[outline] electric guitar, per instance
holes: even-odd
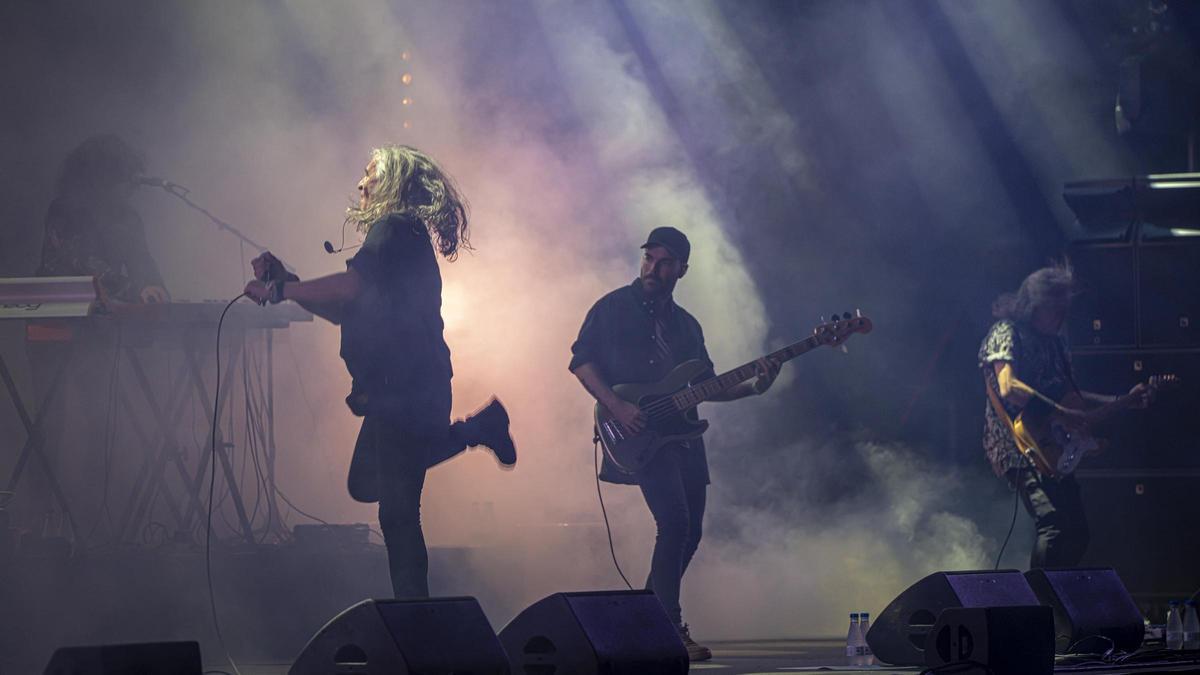
[[[1136,399],[1128,394],[1089,410],[1087,403],[1078,392],[1071,391],[1058,402],[1060,407],[1086,412],[1086,418],[1082,420],[1066,416],[1059,408],[1052,408],[1047,412],[1032,414],[1026,409],[1013,420],[1013,434],[1018,448],[1031,462],[1038,472],[1049,477],[1058,478],[1073,473],[1087,453],[1100,451],[1105,442],[1093,436],[1090,428],[1113,414],[1131,407]],[[1152,398],[1159,390],[1179,385],[1179,378],[1174,375],[1151,376],[1146,383]]]
[[[635,473],[647,464],[664,444],[698,438],[708,429],[708,422],[698,418],[697,405],[757,375],[757,362],[751,362],[720,375],[693,383],[708,367],[703,361],[689,360],[678,365],[666,376],[657,382],[620,384],[611,387],[618,397],[639,407],[648,421],[641,432],[633,432],[618,421],[607,407],[597,402],[595,409],[595,427],[606,456],[620,469],[629,473]],[[855,333],[869,333],[872,329],[872,322],[860,312],[853,316],[848,313],[815,327],[811,336],[770,354],[765,357],[781,364],[823,345],[840,346]]]

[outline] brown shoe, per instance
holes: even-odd
[[[687,651],[689,662],[693,662],[706,661],[712,659],[712,652],[708,647],[698,644],[691,638],[688,625],[683,623],[679,628],[679,635]]]

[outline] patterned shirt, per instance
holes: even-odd
[[[1027,323],[1001,320],[993,325],[982,342],[978,355],[978,362],[988,386],[999,396],[999,387],[993,363],[1012,362],[1015,377],[1052,400],[1059,400],[1071,387],[1071,370],[1065,338],[1060,335],[1048,336],[1037,331]],[[990,401],[986,401],[983,447],[995,474],[1001,477],[1010,469],[1027,467],[1026,461],[1017,448],[1007,424],[996,413]],[[1000,398],[1011,420],[1023,409]],[[1034,408],[1049,406],[1035,396],[1027,405]]]
[[[53,201],[46,216],[41,264],[36,272],[36,276],[94,276],[110,298],[126,302],[139,302],[140,291],[149,286],[163,286],[163,280],[147,246],[143,224],[137,213],[124,202],[87,202],[60,198]]]

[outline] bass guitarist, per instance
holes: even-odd
[[[1029,567],[1075,567],[1083,557],[1089,541],[1089,530],[1077,482],[1071,473],[1053,477],[1035,469],[1017,447],[1010,422],[1021,414],[1045,414],[1052,412],[1069,420],[1085,422],[1089,416],[1083,411],[1055,404],[1075,389],[1066,341],[1061,332],[1070,304],[1073,276],[1068,268],[1056,266],[1036,270],[1023,281],[1018,291],[999,296],[992,309],[996,320],[982,343],[977,358],[989,391],[983,445],[994,472],[1018,491],[1026,510],[1035,521],[1036,537]],[[1149,403],[1150,389],[1139,383],[1121,400],[1129,407],[1144,408]],[[1078,391],[1086,402],[1112,405],[1119,397]]]
[[[684,234],[671,226],[652,229],[644,245],[639,277],[632,284],[613,291],[600,298],[588,312],[572,348],[571,371],[598,402],[609,409],[625,429],[637,434],[649,422],[641,408],[620,398],[611,387],[616,384],[654,382],[663,378],[678,364],[695,358],[710,366],[701,379],[714,374],[699,322],[671,298],[676,284],[687,272],[691,244]],[[679,631],[692,661],[711,659],[711,651],[691,639],[687,625],[683,623],[679,597],[682,577],[700,542],[709,476],[703,440],[697,439],[669,444],[657,450],[653,458],[635,474],[624,473],[606,457],[599,478],[608,482],[638,485],[656,522],[657,534],[646,589],[654,591]],[[730,401],[767,392],[778,374],[780,365],[764,357],[758,361],[758,378],[731,388],[710,400]]]

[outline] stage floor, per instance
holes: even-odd
[[[0,675],[40,672],[56,647],[172,640],[198,640],[209,671],[230,672],[214,634],[202,552],[193,547],[162,546],[157,548],[121,548],[74,558],[15,556],[0,561],[0,589],[6,597],[0,617]],[[352,552],[283,546],[214,551],[212,561],[216,600],[228,649],[236,656],[241,675],[283,675],[317,628],[359,599],[386,596],[386,555],[378,546]],[[776,639],[711,640],[701,634],[697,637],[714,651],[714,660],[693,665],[695,672],[711,671],[713,675],[826,671],[885,673],[918,673],[922,669],[878,666],[865,669],[846,665],[843,637]],[[446,595],[470,577],[472,549],[431,548],[431,584],[436,595]],[[1200,652],[1191,652],[1192,663],[1149,661],[1161,655],[1151,654],[1137,664],[1056,667],[1059,673],[1083,672],[1104,674],[1163,672],[1200,674]],[[497,597],[480,597],[480,603],[496,617],[511,617],[528,602],[503,604]],[[508,619],[504,618],[493,621],[498,631]]]
[[[738,675],[760,673],[780,674],[790,672],[819,671],[869,672],[878,673],[898,672],[913,673],[920,672],[919,668],[891,668],[875,667],[868,669],[831,665],[844,661],[844,639],[774,639],[759,640],[704,641],[715,653],[712,661],[693,664],[690,670],[697,672],[710,672],[714,675]],[[242,675],[285,675],[290,664],[237,663]],[[227,664],[211,663],[204,668],[209,674],[213,671],[231,671]]]
[[[879,665],[866,668],[841,665],[845,660],[843,639],[812,638],[808,639],[781,639],[705,641],[715,655],[711,661],[693,664],[690,671],[712,675],[780,675],[809,672],[871,673],[877,675],[896,673],[912,674],[922,672],[922,668]],[[1159,661],[1117,666],[1105,665],[1070,665],[1063,663],[1055,668],[1057,674],[1084,673],[1091,675],[1114,675],[1160,673],[1170,673],[1184,675],[1200,673],[1200,654],[1192,653],[1195,658],[1190,662],[1169,662]],[[289,664],[238,663],[241,675],[286,675]],[[206,673],[230,671],[227,664],[212,664],[206,666]]]

